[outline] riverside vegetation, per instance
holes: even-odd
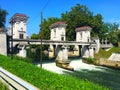
[[[11,57],[5,57],[7,56],[0,55],[0,66],[14,74],[30,83],[36,86],[42,90],[108,90],[110,89],[104,86],[101,86],[97,84],[91,82],[87,80],[79,79],[71,76],[65,75],[61,75],[48,71],[45,70],[36,66],[35,66],[32,64],[25,62],[13,59],[12,61],[10,58]]]

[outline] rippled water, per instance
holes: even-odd
[[[69,65],[73,66],[75,71],[70,71],[57,67],[54,62],[46,63],[43,64],[43,68],[48,70],[54,72],[61,74],[68,74],[78,78],[88,80],[95,83],[106,86],[112,89],[113,90],[120,90],[120,70],[117,70],[104,67],[100,66],[91,65],[89,64],[83,63],[81,59],[73,59],[75,60],[71,60],[71,64]]]

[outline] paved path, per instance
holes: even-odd
[[[108,60],[116,61],[120,61],[120,53],[112,53],[112,54],[109,58]]]

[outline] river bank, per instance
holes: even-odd
[[[102,66],[103,66],[111,68],[118,69],[120,70],[120,61],[115,61],[109,60],[101,59],[97,61],[96,64]]]

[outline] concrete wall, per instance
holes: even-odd
[[[63,27],[59,27],[51,29],[51,35],[50,40],[62,41],[65,41],[66,39],[65,28]],[[64,39],[62,40],[62,36]]]
[[[7,44],[6,35],[6,31],[2,28],[0,28],[0,54],[5,55],[7,55]]]
[[[90,39],[90,31],[88,30],[84,30],[86,31],[82,31],[76,32],[76,41],[86,42],[90,41],[89,37]]]
[[[25,39],[27,38],[26,29],[26,22],[22,21],[18,21],[20,22],[16,21],[18,22],[13,23],[13,38],[15,38],[19,39],[21,33],[22,34],[23,34],[24,37],[22,38]],[[9,27],[8,35],[11,35],[12,25]]]

